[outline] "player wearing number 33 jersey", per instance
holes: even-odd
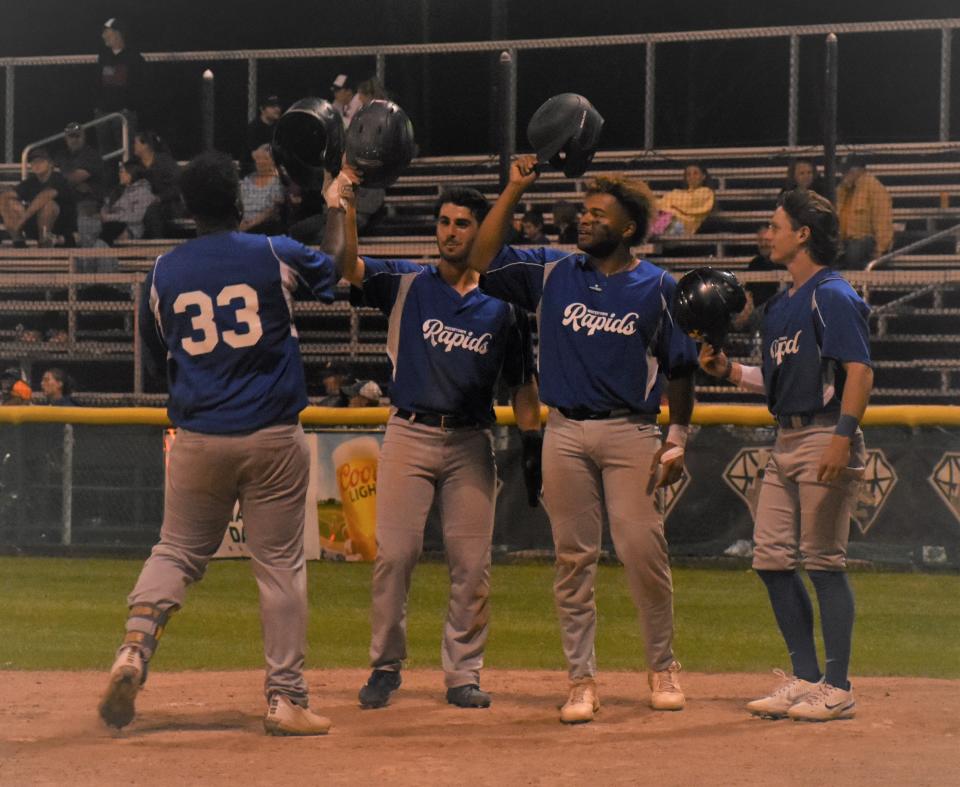
[[[309,452],[297,415],[307,402],[304,376],[292,314],[292,300],[298,288],[331,302],[336,276],[332,260],[286,238],[270,238],[236,232],[241,211],[238,179],[232,160],[220,153],[198,155],[185,169],[180,184],[187,207],[196,219],[199,237],[158,258],[148,280],[140,317],[141,335],[155,364],[167,367],[170,395],[168,413],[177,430],[167,467],[161,535],[130,594],[126,632],[98,710],[108,726],[123,727],[133,720],[135,698],[169,616],[182,606],[188,585],[200,579],[223,537],[236,501],[240,503],[252,566],[259,588],[264,650],[267,664],[265,729],[269,734],[310,735],[326,733],[331,722],[307,710],[307,688],[303,673],[307,618],[306,573],[303,543]]]

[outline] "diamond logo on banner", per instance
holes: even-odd
[[[860,486],[856,506],[852,516],[862,534],[866,534],[874,522],[898,479],[896,472],[881,449],[868,449],[863,478]]]
[[[956,519],[960,524],[960,452],[945,452],[929,477],[929,481]]]
[[[755,514],[763,474],[771,452],[769,448],[761,447],[742,448],[726,467],[723,476],[724,480],[731,488],[746,504],[752,515]]]
[[[655,497],[655,509],[665,518],[667,517],[684,491],[690,483],[689,469],[684,469],[683,473],[678,481],[666,487],[657,490]]]

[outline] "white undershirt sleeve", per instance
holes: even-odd
[[[762,376],[762,371],[761,367],[740,364],[741,372],[741,378],[737,387],[756,393],[765,393],[765,388]]]

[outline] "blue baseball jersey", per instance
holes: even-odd
[[[387,350],[392,367],[391,401],[396,407],[412,411],[467,416],[482,424],[491,424],[494,420],[493,405],[496,385],[501,372],[507,385],[514,388],[529,381],[533,373],[533,356],[529,322],[524,312],[477,289],[462,295],[444,281],[436,266],[418,264],[404,260],[384,260],[365,257],[363,292],[366,303],[383,311],[389,318]]]
[[[846,281],[827,267],[815,274],[791,295],[785,290],[768,301],[762,325],[763,376],[769,410],[775,415],[797,415],[839,411],[846,376],[842,363],[855,362],[871,365],[868,322],[869,308]]]
[[[307,403],[304,374],[292,312],[294,295],[308,292],[327,303],[334,299],[333,289],[338,279],[332,259],[285,237],[269,237],[232,231],[198,237],[159,257],[146,280],[140,315],[141,336],[160,369],[166,361],[169,390],[168,416],[176,426],[203,433],[219,434],[248,432],[274,424],[294,422]]]
[[[676,283],[666,271],[642,259],[634,268],[608,277],[596,270],[587,255],[547,248],[525,249],[504,246],[480,282],[485,291],[539,314],[539,365],[540,399],[549,406],[604,411],[626,408],[639,413],[658,414],[661,395],[661,372],[668,377],[689,375],[698,365],[697,349],[693,341],[674,325],[670,310]]]

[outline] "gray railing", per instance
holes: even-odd
[[[910,254],[923,247],[947,237],[954,235],[960,236],[960,224],[959,224],[933,234],[901,248],[887,253],[869,262],[864,270],[869,271],[874,271],[894,260]]]
[[[117,121],[121,121],[121,147],[103,154],[102,158],[106,161],[116,158],[126,161],[129,155],[129,121],[123,113],[117,112],[100,116],[92,121],[82,124],[82,130]],[[28,161],[30,151],[40,146],[66,138],[65,132],[61,132],[27,144],[22,151],[20,163],[22,180],[27,179]]]
[[[298,58],[336,58],[365,56],[375,58],[377,77],[385,81],[387,56],[492,52],[508,52],[515,64],[518,51],[613,46],[644,46],[645,79],[644,148],[654,148],[655,89],[656,83],[656,48],[658,44],[781,38],[787,41],[785,57],[789,81],[786,139],[789,146],[797,145],[800,68],[800,38],[812,36],[909,32],[940,31],[939,114],[939,139],[944,142],[950,138],[950,87],[953,31],[960,27],[960,18],[889,21],[691,31],[600,36],[369,46],[144,53],[148,62],[210,62],[246,60],[247,64],[247,115],[251,119],[257,111],[257,71],[259,61]],[[14,161],[15,99],[15,69],[27,67],[97,63],[96,55],[0,58],[0,64],[5,70],[5,161]]]

